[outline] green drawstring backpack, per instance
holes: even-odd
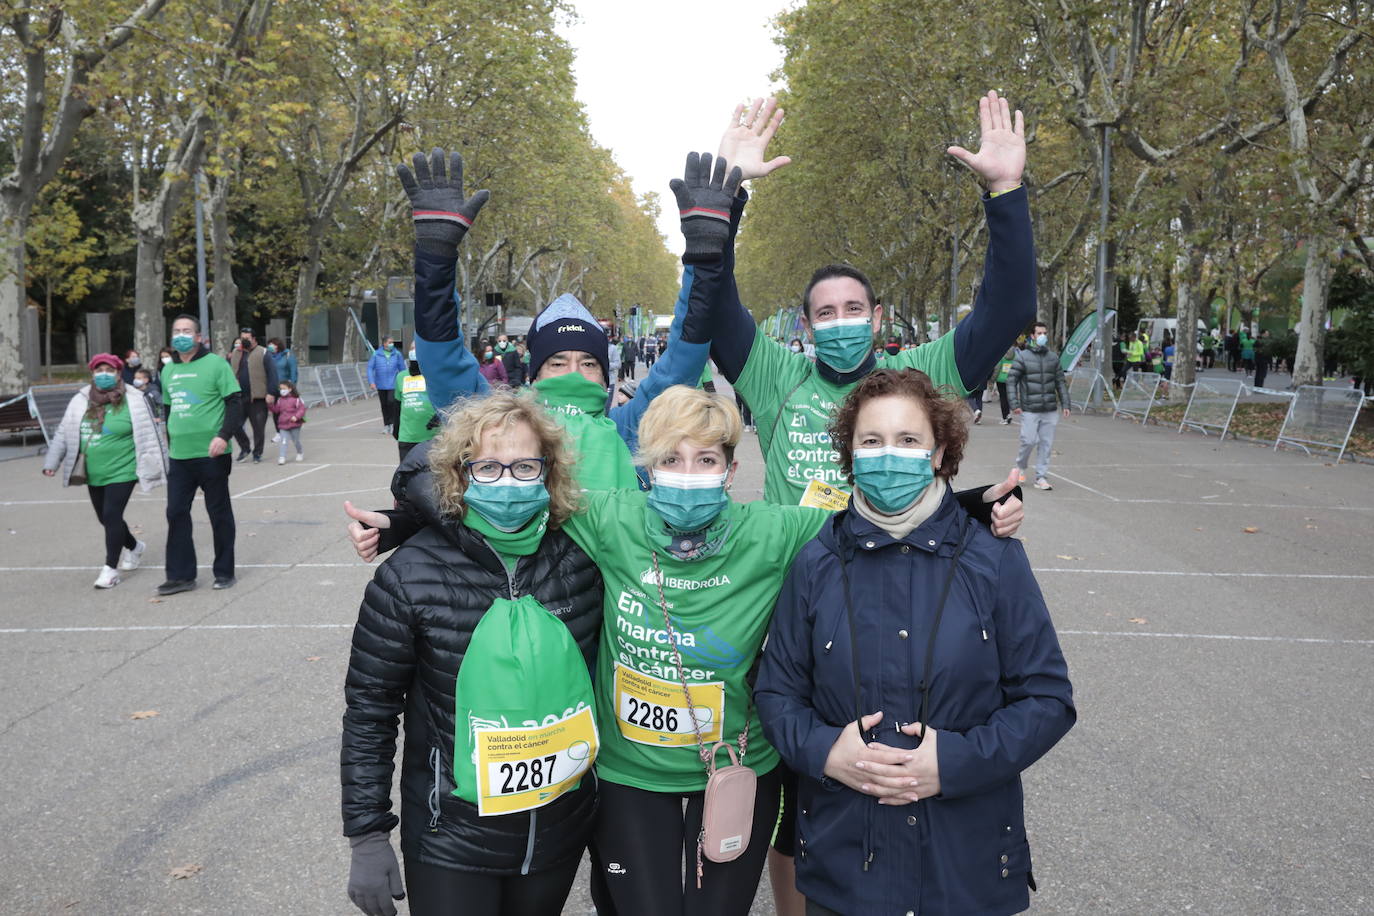
[[[594,694],[586,662],[566,626],[530,595],[515,600],[497,599],[475,628],[458,673],[455,690],[454,795],[477,805],[480,816],[508,814],[544,806],[578,787],[595,760],[599,744],[594,717]]]

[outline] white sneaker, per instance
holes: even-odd
[[[135,547],[131,550],[126,548],[122,550],[119,566],[119,570],[130,571],[138,568],[141,562],[141,558],[146,549],[146,543],[138,540]]]
[[[279,465],[284,465],[286,461],[285,456],[279,456],[277,463]]]
[[[295,462],[303,462],[303,453],[298,453],[295,458]]]
[[[104,565],[97,579],[94,584],[95,588],[106,589],[111,588],[119,584],[121,580],[118,571],[114,568]]]
[[[1034,484],[1035,489],[1044,490],[1053,490],[1053,487],[1048,480],[1042,477],[1038,477]]]
[[[281,442],[281,433],[276,433],[271,440],[272,444],[277,444]]]

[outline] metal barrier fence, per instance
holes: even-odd
[[[61,384],[33,386],[28,389],[29,409],[31,416],[38,421],[44,438],[45,446],[50,445],[52,436],[55,432],[73,395],[81,389],[82,384]]]
[[[1313,448],[1337,451],[1337,464],[1342,459],[1364,400],[1362,391],[1354,388],[1328,388],[1320,386],[1300,386],[1291,404],[1274,445],[1275,450],[1282,444],[1297,446],[1310,454]]]
[[[1115,413],[1116,405],[1116,396],[1101,374],[1093,369],[1080,368],[1069,374],[1068,383],[1069,396],[1071,405],[1082,413],[1095,409],[1092,405],[1094,396],[1101,394],[1104,408],[1110,405],[1110,409]]]
[[[357,398],[366,396],[370,389],[356,362],[355,363],[341,364],[337,367],[342,380],[346,399],[350,401]]]
[[[374,393],[366,380],[365,363],[344,363],[300,367],[297,391],[307,406],[326,406],[343,401],[348,402],[360,398],[370,398]]]
[[[299,368],[296,386],[298,394],[307,407],[313,407],[327,404],[323,389],[319,381],[317,366],[305,366]]]
[[[1226,378],[1205,378],[1199,377],[1194,385],[1178,431],[1182,432],[1186,428],[1194,429],[1207,435],[1214,431],[1224,440],[1227,433],[1238,401],[1246,387],[1240,379]]]
[[[1129,371],[1126,375],[1122,388],[1117,397],[1113,413],[1113,417],[1120,416],[1139,417],[1142,425],[1148,422],[1149,414],[1155,402],[1162,376],[1152,372]]]

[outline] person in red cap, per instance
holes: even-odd
[[[52,478],[61,469],[63,486],[85,482],[97,518],[104,528],[105,561],[94,584],[96,588],[109,589],[121,581],[120,572],[137,569],[147,544],[133,536],[123,514],[137,482],[145,493],[166,481],[167,449],[150,403],[138,389],[126,386],[121,374],[127,364],[114,354],[101,353],[90,359],[91,382],[72,396],[48,450],[42,473]]]

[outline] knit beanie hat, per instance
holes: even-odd
[[[584,351],[592,355],[600,364],[605,378],[609,384],[608,340],[604,330],[582,303],[573,295],[566,293],[553,300],[535,319],[526,337],[531,380],[536,378],[543,363],[555,353],[568,350]]]

